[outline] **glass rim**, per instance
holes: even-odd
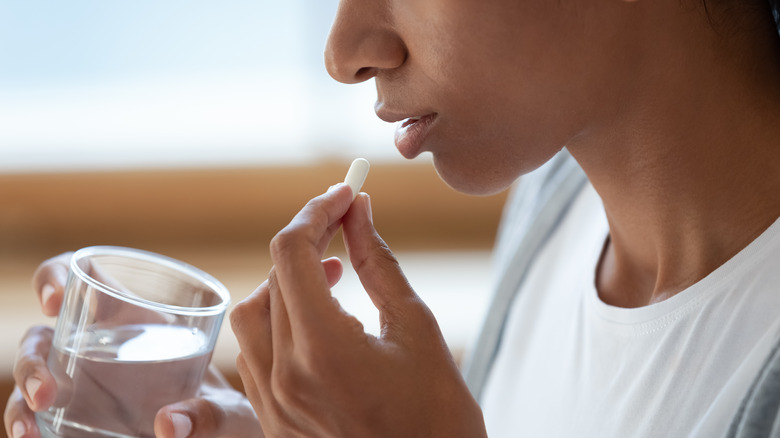
[[[219,280],[202,270],[179,260],[160,254],[144,250],[126,247],[101,245],[86,247],[75,251],[70,261],[70,271],[84,282],[106,294],[123,301],[149,309],[166,313],[189,316],[212,316],[225,312],[231,301],[229,291]],[[185,274],[200,281],[218,296],[221,301],[217,304],[206,307],[198,307],[180,306],[165,304],[128,294],[105,284],[93,278],[78,266],[78,261],[91,256],[108,255],[122,257],[156,263],[168,268]]]

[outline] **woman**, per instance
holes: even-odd
[[[441,177],[457,190],[481,195],[505,189],[526,173],[508,209],[499,246],[499,291],[468,374],[473,396],[449,355],[432,315],[411,289],[392,255],[373,229],[369,197],[361,193],[353,204],[350,189],[338,184],[309,203],[271,243],[274,267],[268,280],[234,310],[230,319],[242,350],[237,362],[248,396],[267,436],[712,436],[771,432],[777,404],[755,411],[754,396],[768,389],[761,367],[771,363],[778,333],[780,304],[774,262],[780,258],[780,40],[767,0],[661,0],[564,2],[492,0],[342,0],[326,51],[326,63],[333,78],[349,84],[375,78],[378,117],[399,124],[395,145],[407,159],[429,151]],[[330,300],[329,287],[339,279],[341,263],[320,257],[338,227],[343,226],[350,259],[382,319],[382,337],[373,338]],[[211,436],[194,411],[182,410],[187,420],[174,436]],[[17,398],[5,420],[30,426],[29,412]],[[764,429],[752,423],[745,429],[745,418],[770,419]],[[36,356],[32,352],[19,360],[24,365]]]

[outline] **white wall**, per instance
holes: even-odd
[[[218,0],[67,0],[0,0],[0,172],[141,167],[259,165],[310,161],[329,157],[346,158],[362,155],[377,160],[400,160],[392,142],[393,127],[378,120],[373,113],[374,81],[356,86],[340,85],[326,75],[322,54],[327,34],[337,4],[336,0]]]

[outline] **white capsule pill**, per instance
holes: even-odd
[[[344,182],[349,185],[352,190],[354,200],[366,179],[370,165],[366,159],[362,158],[357,158],[352,163],[346,175]]]

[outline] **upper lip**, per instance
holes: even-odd
[[[382,120],[389,123],[394,123],[411,118],[422,118],[429,115],[433,115],[435,112],[416,112],[416,113],[396,111],[386,108],[382,103],[378,102],[375,106],[375,114]]]

